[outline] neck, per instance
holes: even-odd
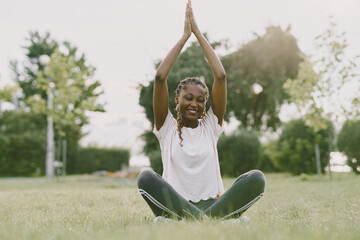
[[[195,128],[199,125],[199,121],[198,120],[194,121],[186,121],[186,120],[184,121],[183,119],[182,124],[184,127]]]

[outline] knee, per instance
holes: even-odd
[[[250,178],[251,183],[255,189],[256,187],[260,192],[264,192],[265,187],[266,179],[264,175],[261,171],[257,170],[253,170],[249,172],[248,173],[248,178]]]
[[[141,189],[145,190],[147,185],[151,182],[152,182],[154,178],[155,178],[157,174],[153,171],[148,169],[141,171],[138,176],[137,181],[138,188]]]

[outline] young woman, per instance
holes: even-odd
[[[226,90],[226,75],[222,65],[211,46],[200,31],[195,21],[191,5],[191,0],[189,0],[186,9],[184,32],[180,39],[167,55],[157,70],[154,86],[153,105],[155,120],[154,133],[160,142],[163,167],[163,177],[150,170],[142,171],[138,177],[138,183],[139,191],[155,215],[181,219],[185,217],[201,218],[214,217],[224,219],[239,217],[245,211],[263,195],[265,184],[265,178],[261,171],[255,170],[246,173],[237,178],[233,184],[225,193],[220,173],[217,149],[217,141],[222,132],[227,95]],[[177,113],[177,120],[173,117],[168,108],[169,98],[167,84],[167,77],[184,45],[193,32],[201,46],[213,72],[214,80],[211,95],[211,107],[207,112],[205,106],[210,94],[205,82],[197,77],[189,77],[181,81],[177,87],[175,100]]]

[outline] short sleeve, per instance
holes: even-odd
[[[160,143],[164,137],[165,137],[168,132],[169,134],[169,130],[173,128],[176,124],[176,120],[175,119],[169,110],[168,109],[168,113],[164,122],[163,126],[158,130],[157,131],[155,124],[154,127],[153,132],[159,141]]]
[[[212,129],[213,129],[214,133],[217,138],[221,135],[223,131],[223,127],[218,124],[218,119],[216,115],[213,112],[211,106],[205,115],[203,119],[203,124],[207,125],[208,126]]]

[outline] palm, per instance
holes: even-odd
[[[191,30],[194,34],[195,33],[199,32],[199,29],[196,22],[193,12],[191,4],[191,1],[190,0],[188,1],[189,17],[191,26]]]
[[[192,31],[191,26],[189,15],[189,14],[188,10],[186,13],[184,27],[184,34],[188,36],[190,36]]]

